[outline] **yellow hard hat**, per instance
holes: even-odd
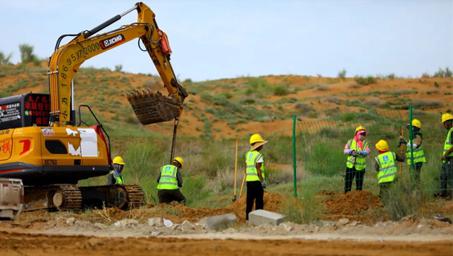
[[[442,122],[443,123],[449,120],[453,120],[453,116],[452,114],[447,112],[447,113],[442,114],[441,120]]]
[[[252,135],[251,136],[249,140],[250,145],[255,144],[253,143],[265,142],[265,141],[261,136],[260,134],[256,133]]]
[[[115,156],[113,160],[113,164],[125,165],[125,163],[122,157],[120,156]]]
[[[389,146],[387,142],[388,141],[383,140],[379,140],[376,144],[375,146],[377,150],[382,151],[387,151],[389,150]]]
[[[417,119],[414,118],[412,121],[412,126],[416,127],[421,129],[421,121]]]
[[[178,156],[176,157],[172,160],[177,162],[180,163],[181,167],[183,166],[184,162],[183,158]]]
[[[355,133],[356,133],[361,130],[366,131],[366,128],[364,126],[360,125],[357,127],[356,126]]]

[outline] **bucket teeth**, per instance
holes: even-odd
[[[163,122],[172,120],[178,117],[182,110],[182,104],[175,99],[163,95],[159,92],[153,92],[149,89],[143,89],[139,90],[134,90],[127,93],[127,98],[135,113],[139,121],[144,125],[155,123]]]

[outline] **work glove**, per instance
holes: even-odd
[[[264,181],[262,181],[261,184],[263,189],[265,189],[267,187],[267,183]]]
[[[368,152],[366,151],[360,151],[359,150],[358,155],[365,156],[369,155],[368,154]]]

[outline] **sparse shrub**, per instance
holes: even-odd
[[[11,64],[11,60],[10,62],[12,55],[13,54],[6,55],[2,52],[0,52],[0,65],[6,65]]]
[[[329,96],[325,98],[326,101],[332,103],[336,104],[337,105],[341,104],[341,100],[336,96]]]
[[[295,105],[295,109],[299,111],[302,115],[308,115],[309,113],[316,112],[314,108],[311,106],[307,104],[303,103],[298,103]]]
[[[338,74],[338,78],[345,79],[346,77],[347,71],[345,69],[341,69],[343,70],[340,70]]]
[[[114,70],[117,72],[121,72],[123,68],[123,66],[119,64],[120,65],[115,65]]]
[[[357,84],[362,85],[368,85],[373,84],[377,82],[376,78],[372,76],[369,76],[365,77],[356,77],[355,80]]]
[[[441,100],[436,100],[432,99],[434,100],[412,100],[412,105],[414,108],[427,109],[435,109],[440,108],[444,105],[443,104]]]
[[[22,44],[18,46],[20,47],[19,48],[21,56],[21,63],[25,64],[28,63],[33,63],[38,64],[39,62],[39,60],[37,56],[33,54],[33,46],[26,44]]]
[[[289,94],[290,92],[286,86],[278,86],[274,88],[274,95],[279,96],[284,96]]]
[[[392,74],[387,75],[387,79],[392,80],[396,78],[395,74],[394,73],[390,73]]]
[[[436,72],[435,72],[433,76],[436,77],[446,78],[451,77],[453,76],[453,72],[447,67],[445,69],[439,68],[440,69]]]
[[[369,106],[372,106],[377,107],[385,105],[385,103],[380,99],[376,97],[372,97],[374,98],[369,98],[365,100],[365,104]]]

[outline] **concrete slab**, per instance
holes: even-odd
[[[256,225],[262,225],[267,224],[274,225],[278,225],[284,221],[285,217],[284,215],[277,213],[265,210],[256,210],[249,213],[249,224]]]

